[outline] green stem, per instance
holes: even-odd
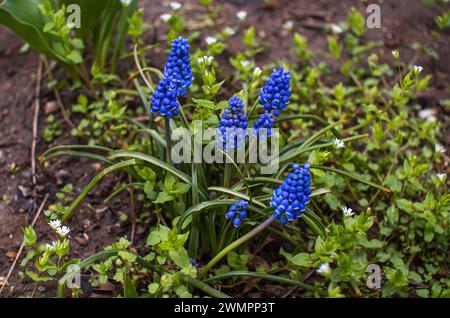
[[[234,272],[229,272],[221,274],[208,278],[203,281],[207,282],[211,282],[227,278],[234,277],[253,277],[284,283],[300,287],[308,290],[315,291],[316,289],[314,286],[307,284],[294,280],[287,278],[279,276],[262,273],[246,271],[232,271]]]
[[[226,247],[221,251],[207,264],[202,268],[200,272],[199,277],[203,277],[207,272],[225,256],[230,252],[256,235],[262,231],[267,227],[274,221],[274,217],[270,216],[268,219],[252,230]]]
[[[172,165],[171,154],[172,147],[171,140],[171,136],[170,119],[166,118],[165,121],[165,130],[166,148],[166,160],[167,164]]]
[[[230,183],[230,181],[232,170],[232,164],[230,163],[225,163],[224,174],[224,188],[228,188]]]
[[[217,298],[231,298],[229,295],[225,294],[214,288],[190,276],[184,274],[180,272],[179,277],[182,282],[188,283],[197,288],[201,290],[210,296]]]

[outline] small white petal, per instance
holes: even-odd
[[[421,66],[415,65],[414,64],[413,69],[415,73],[420,73],[423,69],[423,67]]]
[[[354,215],[354,211],[353,213],[351,208],[343,207],[342,210],[345,217],[350,217]]]
[[[335,138],[332,140],[334,147],[337,149],[342,148],[346,145],[345,144],[342,140]]]
[[[447,175],[448,174],[443,173],[440,173],[436,174],[436,177],[442,182],[446,179]]]
[[[320,266],[317,270],[316,269],[317,273],[324,275],[327,275],[331,273],[331,268],[328,262],[321,264]]]
[[[235,30],[233,28],[229,27],[225,27],[223,31],[225,33],[230,36],[231,36],[235,34]]]
[[[396,48],[396,50],[392,50],[391,53],[394,57],[395,58],[397,59],[399,56],[399,52]]]
[[[168,5],[170,5],[171,9],[175,11],[181,8],[182,6],[182,4],[178,2],[172,2]]]
[[[242,62],[241,60],[241,66],[245,68],[251,63],[247,60],[243,60]]]
[[[343,32],[342,28],[338,25],[333,23],[333,24],[330,25],[331,29],[333,33],[339,34]]]
[[[217,39],[213,37],[209,36],[205,38],[205,42],[209,45],[211,45],[217,42]]]
[[[236,15],[239,18],[237,19],[244,20],[245,20],[247,16],[247,12],[242,10],[242,11],[237,12]]]
[[[436,113],[437,113],[436,109],[421,109],[418,114],[420,118],[425,119],[432,122],[436,121]]]
[[[259,67],[255,67],[253,74],[253,77],[256,78],[260,76],[262,72],[262,71]]]
[[[167,14],[163,14],[160,16],[161,20],[164,20],[162,21],[167,22],[172,16],[173,15],[169,14],[165,13]]]
[[[283,28],[289,31],[293,29],[294,25],[294,22],[292,20],[288,20],[283,24]]]
[[[49,226],[54,230],[57,230],[61,225],[61,221],[58,219],[54,220],[52,220],[48,222]]]
[[[119,1],[123,4],[121,5],[128,6],[130,3],[131,5],[131,0],[121,0]]]
[[[446,150],[445,149],[441,144],[435,144],[435,150],[436,152],[445,153]]]
[[[65,237],[70,232],[70,228],[66,226],[61,226],[63,227],[60,227],[56,230],[57,234],[61,236],[61,237]]]

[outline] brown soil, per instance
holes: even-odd
[[[25,54],[18,52],[23,42],[2,26],[0,33],[0,180],[0,194],[3,198],[0,202],[0,277],[5,277],[22,242],[21,228],[31,221],[46,192],[50,195],[49,204],[56,202],[55,193],[65,184],[71,182],[74,186],[74,192],[78,193],[102,166],[86,160],[65,158],[52,160],[46,168],[38,167],[37,186],[32,185],[31,154],[34,88],[38,55],[31,51]],[[364,14],[366,6],[357,0],[337,0],[271,1],[271,5],[256,0],[246,1],[218,1],[221,7],[216,24],[202,31],[205,36],[213,34],[226,26],[245,26],[255,25],[260,35],[264,35],[265,51],[257,57],[257,64],[262,66],[281,60],[292,60],[290,35],[281,27],[286,20],[294,20],[294,29],[307,37],[313,50],[326,50],[326,34],[322,28],[325,23],[343,21],[351,5]],[[440,100],[450,97],[448,89],[450,80],[449,49],[449,31],[442,32],[440,38],[434,38],[431,33],[436,27],[434,19],[440,12],[438,6],[422,6],[419,1],[401,0],[373,1],[380,4],[382,12],[382,30],[369,30],[366,39],[384,41],[385,45],[380,48],[380,54],[385,61],[391,60],[390,51],[398,47],[404,61],[408,61],[424,66],[424,73],[433,75],[431,92],[426,95],[424,104],[438,106]],[[119,222],[119,212],[129,213],[129,196],[125,193],[105,208],[102,202],[123,177],[117,174],[108,177],[92,192],[69,224],[73,240],[72,256],[82,258],[97,252],[121,236],[130,236],[130,224]],[[145,19],[155,27],[145,33],[150,42],[165,43],[166,26],[159,20],[160,15],[169,11],[167,7],[168,1],[141,1],[141,6],[145,8]],[[51,146],[41,139],[45,124],[44,104],[55,99],[51,90],[46,87],[47,80],[44,75],[40,96],[41,112],[39,118],[39,134],[36,154],[40,154]],[[20,269],[18,265],[9,282],[15,289],[0,296],[31,295],[33,285],[21,280],[17,274]],[[70,129],[58,111],[56,116],[64,128],[64,134],[55,140],[52,144],[82,144],[86,141],[70,137]],[[417,56],[410,46],[415,40],[439,53],[440,58],[437,62],[425,55]],[[233,54],[242,49],[241,35],[235,34],[228,44],[227,54]],[[35,226],[41,240],[47,240],[48,227],[45,223],[45,219],[42,215]],[[150,63],[160,68],[164,60],[163,50],[159,47],[152,52]],[[186,8],[189,3],[194,11],[190,11],[186,20],[195,19],[195,10],[202,10],[196,1],[183,1]],[[238,10],[247,10],[248,16],[245,25],[241,25],[235,14]],[[265,289],[268,295],[283,295],[285,290],[278,290],[277,286],[267,285]],[[47,285],[47,289],[39,290],[36,296],[52,296],[54,289]],[[137,239],[144,237],[147,231],[144,227],[137,230]],[[69,96],[63,96],[68,108],[70,104]],[[322,60],[323,56],[316,56],[316,62]],[[204,45],[202,41],[191,46]],[[449,144],[450,140],[444,140],[444,144]]]

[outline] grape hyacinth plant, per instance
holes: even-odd
[[[216,83],[215,68],[212,64],[213,58],[198,49],[194,55],[201,67],[194,68],[196,83],[191,95],[187,93],[194,80],[190,64],[189,45],[186,39],[179,37],[173,41],[161,79],[155,88],[140,66],[136,45],[134,53],[141,80],[136,78],[133,82],[143,104],[150,107],[149,126],[128,117],[130,123],[139,127],[139,131],[148,134],[136,134],[125,150],[112,147],[77,145],[51,149],[43,155],[44,160],[69,153],[66,149],[79,149],[70,153],[101,161],[110,165],[89,182],[70,206],[65,207],[60,222],[53,221],[50,226],[59,229],[57,234],[62,239],[69,235],[70,229],[65,224],[91,190],[108,174],[119,171],[129,174],[129,182],[114,190],[107,201],[126,190],[130,192],[131,214],[137,211],[136,196],[140,207],[149,215],[147,222],[157,220],[158,224],[150,230],[146,245],[152,258],[130,249],[125,241],[104,252],[107,258],[122,257],[129,268],[139,268],[144,264],[156,273],[148,289],[149,295],[185,296],[191,291],[188,287],[195,287],[221,298],[223,293],[208,285],[208,276],[225,257],[233,261],[231,252],[266,230],[301,248],[295,237],[300,231],[313,238],[326,236],[327,228],[318,214],[317,196],[333,192],[320,177],[320,173],[331,173],[354,179],[385,192],[390,190],[362,177],[336,167],[325,166],[329,156],[334,154],[327,149],[350,147],[350,142],[367,137],[367,134],[344,136],[340,133],[344,120],[329,121],[313,114],[280,115],[287,107],[291,94],[291,73],[282,67],[273,70],[269,79],[260,91],[258,80],[247,78],[238,92],[219,92],[226,80]],[[265,150],[250,148],[253,142],[247,133],[249,118],[258,105],[262,105],[262,113],[252,124],[254,131],[265,130],[256,138],[259,143],[266,136],[272,136],[271,143],[281,148],[270,152],[270,159],[265,162],[259,157],[253,162],[251,156]],[[275,143],[279,131],[272,131],[277,116],[279,121],[288,121],[300,118],[314,120],[320,129],[309,135],[309,130],[300,141],[297,134],[281,131],[283,144]],[[190,161],[197,153],[197,146],[201,156],[209,146],[227,157],[227,161]],[[172,159],[171,128],[177,137],[181,131],[187,142],[174,145],[174,150],[180,149],[189,160],[178,162]],[[142,278],[128,271],[125,286],[140,286]],[[244,161],[234,160],[231,149],[243,149],[236,157],[242,154]],[[215,131],[217,139],[209,142],[203,133]],[[61,280],[58,295],[64,297],[65,288]],[[319,177],[313,186],[310,168]],[[153,92],[149,106],[147,92]],[[221,95],[233,96],[227,100],[220,99]],[[164,118],[165,128],[160,125],[160,117]],[[132,222],[141,222],[134,214]],[[313,198],[311,208],[305,208]],[[207,82],[207,90],[200,85]],[[245,108],[252,105],[248,114]],[[136,289],[134,297],[142,290]],[[301,165],[296,162],[310,161]],[[202,125],[195,125],[198,119]],[[141,86],[143,80],[147,88]],[[142,190],[137,196],[133,193]],[[292,223],[301,217],[300,222]]]
[[[249,204],[246,200],[240,200],[233,204],[225,215],[226,219],[233,219],[233,225],[234,227],[238,227],[241,225],[241,221],[247,217],[247,211]]]

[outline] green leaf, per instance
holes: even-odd
[[[124,261],[127,261],[132,263],[136,261],[137,256],[134,254],[130,252],[126,251],[119,251],[118,254]]]
[[[311,258],[309,254],[307,253],[299,253],[292,257],[290,260],[292,263],[298,266],[306,267],[310,267],[312,266],[311,262]]]
[[[139,297],[135,287],[132,281],[127,277],[125,278],[124,287],[124,297],[127,298],[137,298]]]
[[[163,191],[163,192],[158,193],[158,195],[155,201],[152,202],[156,204],[161,204],[167,202],[172,201],[176,198],[174,196],[167,192]]]
[[[64,63],[70,63],[70,61],[58,53],[52,48],[52,44],[56,43],[60,44],[60,40],[55,36],[51,34],[42,32],[47,21],[39,8],[39,6],[44,4],[45,0],[36,0],[32,1],[26,0],[15,0],[13,1],[2,1],[0,8],[0,24],[4,25],[22,38],[34,49],[43,54],[51,58],[57,59]]]
[[[181,268],[186,268],[190,266],[189,259],[189,257],[186,250],[182,247],[175,251],[169,251],[169,255],[170,257],[174,262],[177,265]]]
[[[78,64],[82,63],[83,59],[80,53],[81,52],[75,51],[77,50],[72,50],[66,57],[74,64]]]

